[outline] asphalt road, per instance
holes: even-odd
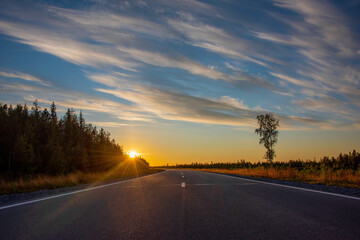
[[[337,196],[273,185],[216,174],[191,171],[169,170],[164,172],[96,189],[12,207],[0,209],[0,239],[293,239],[360,239],[360,199]]]

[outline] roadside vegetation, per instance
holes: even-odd
[[[46,108],[41,110],[36,100],[30,110],[27,106],[19,105],[13,107],[5,104],[0,106],[0,194],[37,190],[68,186],[112,179],[120,179],[140,176],[158,170],[150,169],[147,161],[141,157],[131,158],[124,153],[123,147],[110,138],[110,133],[86,123],[82,113],[77,116],[72,109],[68,109],[62,118],[58,118],[55,103],[50,106],[50,111]]]
[[[88,172],[83,172],[79,171],[66,174],[56,175],[51,175],[41,174],[15,178],[16,179],[0,178],[0,194],[7,194],[28,192],[45,189],[51,189],[63,187],[72,187],[80,184],[103,183],[112,180],[123,180],[141,176],[162,171],[161,169],[150,168],[146,166],[142,160],[137,158],[133,159],[124,159],[117,167],[106,171]]]
[[[335,185],[340,186],[360,188],[360,153],[355,151],[345,154],[341,154],[337,157],[324,157],[318,161],[314,160],[302,161],[304,160],[292,160],[288,162],[256,162],[258,163],[247,162],[243,160],[235,162],[227,163],[220,162],[216,163],[202,163],[178,164],[171,167],[174,168],[189,169],[212,172],[216,172],[230,174],[235,174],[245,176],[268,178],[293,181],[304,182],[315,184]]]

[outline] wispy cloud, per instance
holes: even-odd
[[[133,49],[122,47],[118,47],[119,50],[128,54],[133,58],[142,62],[152,65],[163,67],[170,67],[182,69],[187,71],[192,74],[204,76],[209,78],[214,79],[230,80],[232,77],[224,73],[220,72],[196,62],[181,56],[168,56],[161,54],[157,52],[150,52],[145,50],[137,49]]]
[[[347,18],[337,9],[326,1],[294,1],[274,1],[274,4],[279,7],[289,9],[299,14],[304,19],[289,19],[283,18],[282,21],[294,29],[292,32],[283,34],[264,32],[255,33],[259,38],[281,44],[293,46],[296,53],[300,53],[305,59],[298,59],[299,62],[303,64],[303,70],[297,72],[304,76],[314,80],[328,84],[337,89],[345,80],[350,78],[346,75],[353,59],[358,57],[356,51],[360,48],[360,44],[358,40],[359,34],[352,31],[347,23]],[[353,78],[349,80],[359,85],[359,79]]]
[[[0,91],[4,93],[19,93],[19,91],[26,92],[40,92],[45,90],[45,88],[40,87],[31,85],[23,84],[16,84],[14,83],[10,84],[6,83],[2,83],[0,86]]]
[[[107,76],[113,81],[109,84],[106,75],[96,79],[98,81],[103,78],[103,84],[113,87],[110,89],[98,88],[97,91],[115,96],[120,99],[128,101],[132,103],[133,108],[141,112],[153,114],[154,117],[169,120],[184,121],[209,124],[216,124],[236,126],[247,126],[256,127],[256,116],[268,112],[259,106],[251,108],[244,104],[243,100],[236,99],[229,96],[224,96],[217,98],[196,97],[191,95],[172,90],[170,91],[144,85],[138,83],[134,84],[112,76]],[[304,125],[309,125],[308,129],[321,126],[326,128],[327,121],[314,118],[294,116],[288,116],[281,114],[279,116],[282,120],[286,129],[305,128]]]
[[[96,126],[105,127],[109,127],[113,128],[125,126],[129,126],[131,124],[127,124],[115,122],[101,122],[91,121],[90,123]]]
[[[360,105],[360,72],[358,68],[358,58],[360,53],[359,36],[349,25],[345,14],[326,1],[315,2],[311,1],[275,0],[271,9],[249,8],[256,17],[260,12],[273,22],[258,20],[250,24],[241,18],[233,20],[227,17],[216,4],[197,1],[165,1],[160,0],[151,2],[137,1],[130,2],[104,1],[99,4],[93,3],[88,7],[67,8],[45,4],[39,4],[28,10],[10,2],[2,5],[9,7],[0,9],[0,33],[11,36],[14,41],[31,46],[37,51],[47,53],[78,66],[92,85],[86,90],[102,97],[92,99],[91,94],[69,94],[65,91],[55,92],[50,87],[50,83],[38,77],[21,72],[0,71],[1,81],[0,92],[17,93],[30,100],[29,96],[38,98],[45,103],[56,100],[59,105],[109,114],[116,120],[103,123],[112,126],[129,121],[155,122],[160,119],[237,126],[254,126],[256,115],[270,109],[276,110],[287,128],[303,126],[327,128],[351,121],[354,125]],[[23,80],[30,84],[11,82],[11,79]],[[326,113],[328,120],[322,118]]]
[[[190,59],[183,56],[179,53],[168,55],[150,51],[138,46],[128,46],[138,41],[130,35],[122,33],[116,37],[113,31],[120,31],[126,29],[130,30],[158,36],[162,34],[165,35],[166,29],[148,21],[108,14],[90,13],[82,11],[67,10],[58,8],[50,8],[49,12],[54,12],[57,16],[64,17],[83,28],[82,35],[103,43],[110,43],[111,45],[103,45],[86,43],[81,41],[81,33],[72,37],[71,32],[77,30],[70,27],[63,28],[61,32],[57,30],[49,28],[41,28],[36,26],[20,23],[0,21],[0,31],[17,38],[19,42],[30,45],[41,51],[49,53],[70,62],[81,65],[96,67],[110,65],[132,71],[141,68],[142,63],[163,67],[183,69],[191,74],[203,76],[212,79],[223,80],[228,82],[237,84],[238,81],[245,81],[258,86],[274,88],[272,85],[259,77],[254,77],[240,71],[235,75],[229,75]],[[222,35],[221,30],[210,28],[210,31],[218,32]],[[91,20],[91,15],[95,15],[98,21]],[[168,31],[166,36],[171,38],[170,31]],[[111,32],[107,31],[111,28]],[[119,41],[116,39],[123,39]]]
[[[186,24],[168,19],[169,26],[165,26],[149,21],[137,18],[133,18],[112,14],[99,14],[99,12],[70,11],[62,9],[56,8],[52,9],[56,14],[74,22],[86,30],[88,35],[92,38],[98,41],[112,44],[116,49],[130,57],[135,61],[157,66],[175,68],[186,70],[191,74],[198,75],[214,79],[235,83],[239,81],[246,81],[257,86],[275,88],[270,83],[263,79],[251,76],[239,70],[236,75],[229,75],[225,73],[211,68],[184,56],[178,52],[173,52],[170,54],[163,54],[159,52],[150,51],[141,46],[143,41],[142,39],[136,38],[132,35],[127,35],[123,30],[151,35],[153,37],[161,38],[173,40],[178,35],[179,29],[176,24]],[[188,24],[179,28],[186,29],[190,27],[195,28],[193,31],[200,33],[200,37],[195,37],[196,41],[202,38],[202,43],[195,42],[193,45],[203,47],[212,51],[228,54],[262,65],[266,65],[265,63],[240,53],[237,49],[233,50],[221,49],[218,43],[227,39],[225,43],[233,42],[232,45],[237,45],[241,39],[235,39],[229,36],[225,32],[218,28],[206,25],[201,25],[196,27]],[[211,46],[207,45],[210,39],[216,40],[217,44]],[[116,37],[114,31],[123,33]],[[262,55],[264,59],[269,60],[269,57]],[[203,8],[211,8],[204,4]],[[246,49],[249,47],[244,45],[242,49]],[[94,21],[95,18],[100,21]],[[149,48],[148,44],[144,45]]]
[[[294,104],[302,107],[307,109],[321,111],[336,111],[337,113],[339,107],[343,105],[343,102],[335,98],[329,97],[324,97],[322,98],[316,98],[318,99],[311,98],[307,98],[302,100],[298,100],[293,102]]]
[[[77,64],[98,67],[109,64],[115,66],[129,70],[132,70],[137,64],[132,61],[126,61],[130,60],[119,51],[116,51],[112,48],[91,44],[83,43],[77,40],[73,40],[69,34],[60,33],[54,29],[43,29],[32,25],[1,21],[0,22],[0,32],[13,36],[20,42],[32,46],[40,51],[52,54],[65,60]]]
[[[0,71],[0,76],[1,76],[9,78],[15,78],[23,80],[32,82],[36,82],[37,83],[45,86],[49,86],[50,84],[47,82],[37,77],[27,74],[15,71],[13,72],[8,72]]]
[[[156,34],[158,38],[161,37],[168,38],[170,33],[167,28],[160,24],[136,17],[132,17],[128,16],[115,14],[111,12],[88,11],[72,10],[62,8],[54,7],[48,7],[47,10],[52,13],[56,15],[69,20],[73,23],[87,28],[88,31],[96,35],[98,31],[102,32],[100,28],[111,29],[121,31],[127,30],[127,31],[147,34],[152,35]],[[132,36],[130,35],[126,35],[126,31],[123,35],[118,36]]]
[[[296,106],[313,111],[332,113],[340,113],[355,114],[359,109],[353,108],[353,104],[357,105],[359,101],[360,90],[358,87],[360,84],[359,70],[354,64],[358,58],[357,52],[360,47],[359,39],[359,33],[351,29],[348,17],[327,1],[281,1],[274,1],[274,5],[297,13],[297,15],[287,18],[282,18],[278,15],[280,21],[288,25],[292,30],[282,33],[259,31],[254,34],[259,38],[274,43],[288,50],[289,57],[294,61],[293,65],[296,66],[295,73],[293,68],[289,67],[285,68],[280,72],[270,72],[271,75],[287,83],[294,84],[286,86],[297,91],[297,99],[291,102]]]
[[[307,88],[314,89],[319,88],[313,82],[305,80],[300,80],[293,77],[288,76],[283,74],[271,72],[270,74],[275,77],[301,87],[305,87]]]
[[[290,9],[304,16],[305,23],[313,26],[307,29],[308,33],[313,29],[320,40],[335,48],[337,50],[336,54],[339,56],[348,57],[352,57],[356,56],[356,50],[358,50],[359,44],[349,27],[345,25],[346,21],[346,17],[339,12],[334,6],[325,1],[320,1],[316,2],[307,0],[301,1],[289,0],[291,1],[276,0],[274,5],[284,8]]]
[[[258,51],[262,47],[256,45],[250,41],[242,38],[237,38],[230,35],[222,29],[209,25],[200,23],[195,20],[188,22],[181,20],[176,20],[170,19],[169,24],[173,26],[176,30],[184,34],[188,39],[189,43],[195,46],[199,47],[237,59],[248,61],[264,66],[268,67],[267,61],[271,61],[279,63],[281,62],[277,60],[262,54]]]
[[[225,104],[236,107],[236,108],[245,109],[249,109],[249,107],[243,103],[243,100],[238,100],[240,99],[233,98],[229,96],[223,96],[218,100],[215,101],[226,103]]]
[[[193,122],[209,124],[217,124],[237,126],[242,125],[253,125],[256,112],[245,109],[239,108],[226,104],[222,101],[216,101],[212,99],[207,99],[174,92],[169,92],[158,89],[152,89],[147,91],[144,89],[140,92],[126,92],[120,89],[109,90],[107,89],[97,89],[97,91],[110,94],[129,101],[136,103],[136,106],[143,110],[156,115],[156,117],[168,120],[172,120]]]
[[[10,103],[15,104],[23,101],[31,103],[36,99],[37,99],[39,103],[49,107],[54,100],[59,109],[64,109],[71,108],[78,110],[83,110],[88,112],[101,113],[107,114],[115,120],[119,120],[118,124],[128,124],[129,121],[153,121],[152,117],[147,114],[140,112],[130,105],[124,104],[118,102],[95,96],[90,96],[86,94],[74,91],[70,91],[67,89],[63,89],[56,87],[51,87],[37,86],[25,84],[9,83],[4,83],[0,85],[0,92],[9,95],[23,96],[15,102],[11,101],[7,101],[11,98],[5,99],[3,96],[0,100]]]

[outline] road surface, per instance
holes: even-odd
[[[337,196],[269,184],[217,174],[192,171],[169,170],[164,172],[95,189],[31,203],[0,209],[0,239],[293,239],[360,239],[360,199]]]

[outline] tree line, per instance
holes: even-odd
[[[102,128],[99,130],[94,126],[85,122],[82,112],[77,116],[72,109],[68,109],[64,116],[59,119],[56,110],[56,106],[54,102],[51,105],[49,110],[46,108],[41,110],[36,100],[30,110],[27,105],[18,104],[15,108],[6,104],[0,106],[0,174],[10,176],[19,176],[39,174],[64,174],[76,171],[99,171],[108,169],[119,163],[120,157],[124,157],[123,147],[116,143],[115,140],[110,138],[110,133],[106,131]]]
[[[291,160],[287,162],[275,161],[277,162],[255,162],[255,163],[243,160],[235,162],[222,162],[200,163],[196,162],[189,164],[177,164],[171,167],[180,168],[207,169],[226,169],[253,168],[263,167],[266,168],[270,168],[271,166],[277,170],[294,169],[301,171],[315,172],[322,171],[352,170],[352,171],[356,172],[356,171],[360,172],[360,153],[355,150],[346,154],[340,153],[338,157],[324,157],[319,160],[320,161],[312,160],[305,161],[301,160]]]

